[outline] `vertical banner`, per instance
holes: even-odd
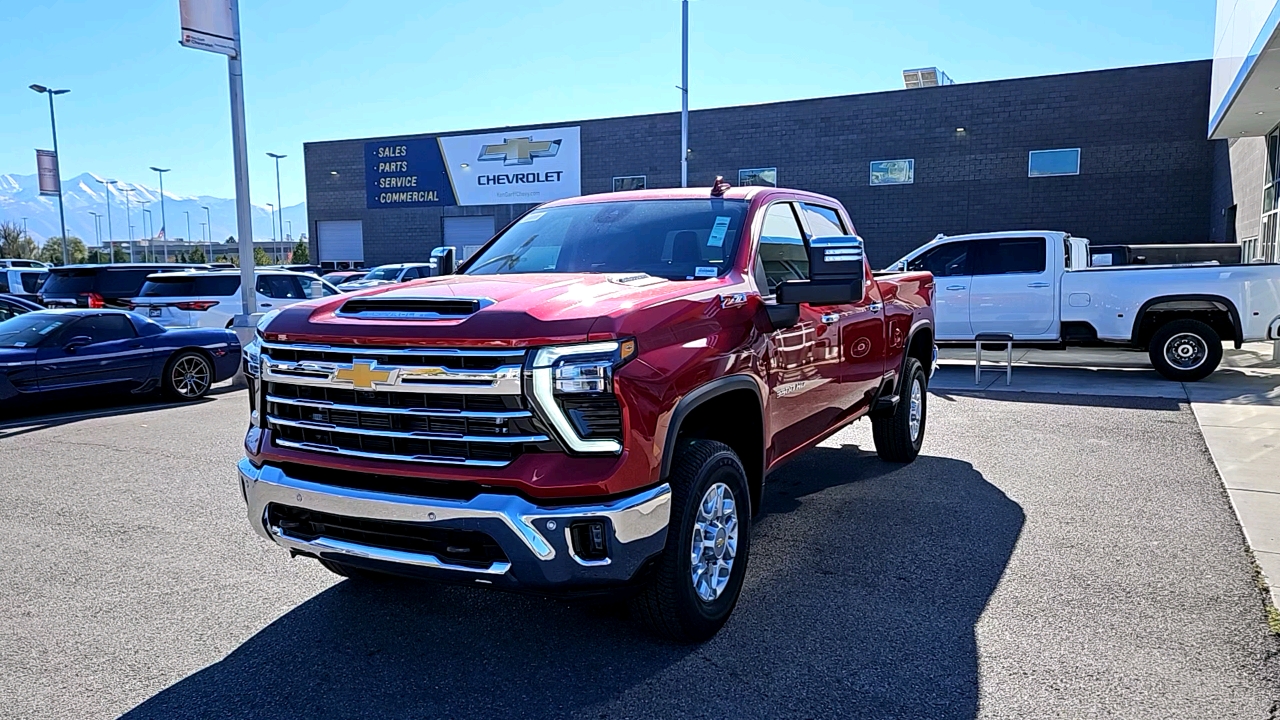
[[[180,8],[181,37],[180,44],[186,47],[218,53],[234,57],[238,55],[238,40],[235,36],[234,14],[231,0],[179,0]]]
[[[57,155],[54,151],[36,149],[38,176],[39,195],[58,195],[60,191],[60,180]]]

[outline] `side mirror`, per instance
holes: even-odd
[[[92,343],[92,338],[88,336],[75,336],[66,343],[64,344],[63,349],[67,352],[75,352],[78,348],[86,346]]]
[[[456,268],[455,259],[455,248],[448,246],[442,246],[434,249],[431,253],[431,257],[435,264],[435,273],[437,276],[454,274]]]
[[[309,282],[308,291],[308,297],[312,299],[322,297],[324,293],[324,287],[322,282],[318,280],[313,280]]]
[[[782,283],[777,289],[778,303],[784,305],[806,304],[813,305],[847,304],[860,301],[863,297],[865,276],[863,242],[858,236],[815,237],[809,244],[809,280],[792,280]]]

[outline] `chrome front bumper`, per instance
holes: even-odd
[[[617,584],[630,580],[647,560],[663,550],[671,509],[671,491],[668,484],[605,503],[543,508],[515,495],[481,494],[468,501],[424,498],[329,486],[295,478],[268,464],[258,468],[242,457],[237,466],[252,528],[261,536],[298,553],[379,570],[513,588],[574,589]],[[431,555],[358,544],[335,538],[300,538],[270,524],[267,510],[271,503],[352,518],[418,523],[435,528],[478,531],[488,534],[504,551],[508,562],[494,562],[486,567],[459,564]],[[604,520],[609,556],[602,560],[585,560],[574,554],[569,527],[579,520]]]

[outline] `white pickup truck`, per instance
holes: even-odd
[[[935,326],[938,342],[972,342],[982,333],[1010,333],[1018,344],[1086,344],[1113,343],[1146,349],[1156,370],[1173,381],[1195,381],[1210,375],[1222,359],[1222,341],[1242,342],[1280,339],[1280,264],[1089,267],[1090,249],[1086,239],[1049,231],[1017,231],[938,237],[899,260],[889,270],[929,270],[936,276]]]

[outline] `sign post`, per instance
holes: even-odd
[[[249,316],[255,312],[255,275],[245,119],[241,50],[239,40],[238,0],[180,0],[181,32],[181,44],[186,47],[227,55],[228,63],[239,254],[240,262],[242,314],[234,320],[237,328],[248,328],[251,336],[254,323]]]

